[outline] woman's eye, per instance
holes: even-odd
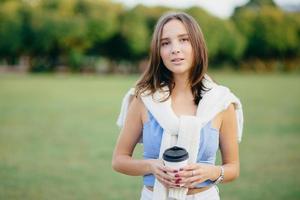
[[[189,38],[183,38],[180,40],[184,42],[189,41]]]
[[[160,45],[164,46],[169,44],[169,42],[162,42],[162,44]]]

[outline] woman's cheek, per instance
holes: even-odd
[[[168,55],[167,50],[168,49],[164,49],[162,50],[161,51],[161,56],[163,61],[166,62],[167,60]]]

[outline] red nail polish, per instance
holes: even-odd
[[[178,184],[181,180],[182,179],[176,179],[175,184]]]
[[[175,174],[175,177],[179,177],[179,174]]]
[[[179,171],[177,170],[172,171],[175,173],[176,173]]]

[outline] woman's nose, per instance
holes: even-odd
[[[172,54],[176,54],[180,52],[180,48],[178,44],[174,43],[172,46],[171,52]]]
[[[173,51],[172,49],[172,54],[176,54],[180,52],[178,49],[174,49]]]

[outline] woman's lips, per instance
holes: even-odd
[[[172,59],[171,62],[174,64],[181,64],[182,63],[184,59],[182,58],[174,58],[176,59]]]

